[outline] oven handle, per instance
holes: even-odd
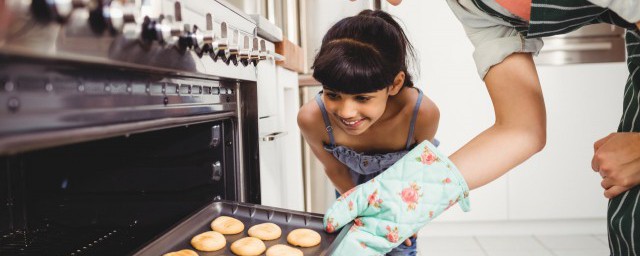
[[[284,132],[275,132],[264,136],[259,139],[262,141],[273,141],[288,134],[289,133],[282,131]]]

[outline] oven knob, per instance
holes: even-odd
[[[156,30],[161,37],[161,40],[158,40],[163,44],[176,44],[180,38],[183,34],[184,26],[179,22],[177,23],[173,21],[173,16],[165,16],[156,26]]]
[[[61,23],[66,22],[75,8],[82,8],[90,4],[89,1],[91,0],[31,0],[31,10],[35,18],[41,21],[46,22],[50,21],[55,20]]]
[[[202,32],[195,24],[190,32],[188,30],[188,25],[185,25],[185,32],[181,35],[179,40],[179,44],[182,49],[193,49],[200,57],[206,52],[210,52],[212,47],[211,45],[214,39],[214,35],[213,31],[208,31]]]
[[[213,31],[208,30],[208,31],[203,32],[201,41],[200,42],[198,47],[202,50],[203,53],[212,53],[213,51],[217,46],[214,46],[215,38],[215,32]]]
[[[177,46],[182,50],[184,50],[192,48],[195,46],[195,36],[191,29],[189,24],[183,24],[183,26],[182,31],[178,37]]]
[[[238,39],[238,31],[234,29],[233,29],[230,42],[228,46],[227,47],[228,57],[226,63],[228,66],[231,62],[232,63],[237,66],[238,64],[238,56],[239,52]]]
[[[258,56],[259,60],[265,60],[267,59],[267,55],[268,53],[266,47],[266,43],[264,39],[261,39],[260,42],[260,47],[259,54]]]
[[[194,25],[194,32],[196,39],[195,51],[200,57],[204,54],[208,53],[212,53],[214,47],[213,44],[215,40],[215,33],[213,30],[213,20],[211,14],[206,14],[206,26],[204,31],[201,31],[198,27]]]
[[[259,40],[257,37],[253,37],[253,41],[252,48],[249,55],[249,59],[251,63],[255,66],[256,66],[260,59],[259,56]]]
[[[86,5],[89,7],[89,20],[90,26],[95,33],[102,34],[106,29],[112,34],[117,34],[122,33],[127,38],[137,38],[141,33],[141,28],[137,24],[141,24],[140,17],[140,6],[139,1],[133,0],[115,0],[111,1],[107,0],[91,0],[90,4]]]
[[[108,14],[108,22],[113,32],[118,33],[122,33],[125,38],[132,39],[138,38],[141,32],[141,27],[137,25],[140,24],[140,12],[139,14],[140,6],[136,4],[135,0],[127,0],[125,1],[113,1],[104,9],[104,13]]]
[[[89,6],[89,24],[91,29],[97,34],[102,34],[108,27],[108,25],[103,8],[103,0],[95,0],[94,4]]]
[[[188,32],[188,27],[182,23],[181,6],[179,2],[174,3],[174,15],[169,15],[163,16],[159,19],[158,26],[156,29],[162,37],[161,43],[166,44],[176,44],[180,41],[180,37],[184,35],[186,29]]]
[[[238,52],[238,59],[243,66],[248,66],[250,62],[250,54],[251,50],[250,45],[250,38],[247,36],[240,36],[242,45]]]
[[[226,22],[222,22],[221,24],[220,33],[220,38],[218,38],[212,43],[212,47],[211,56],[216,62],[219,58],[220,59],[225,62],[226,62],[229,57],[229,53],[228,48],[229,42],[227,32],[227,27]]]
[[[159,43],[164,44],[169,43],[166,41],[172,41],[171,31],[171,27],[167,25],[168,19],[161,15],[157,19],[153,19],[146,16],[144,17],[142,25],[141,37],[142,41],[146,43],[150,43],[154,41],[158,41]]]

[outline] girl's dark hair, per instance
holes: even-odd
[[[392,85],[395,77],[402,70],[405,74],[405,80],[403,86],[413,87],[412,77],[408,71],[409,63],[415,60],[415,55],[413,47],[408,40],[406,35],[400,26],[391,15],[383,11],[364,10],[355,16],[344,18],[331,27],[323,38],[321,47],[312,65],[314,78],[328,88],[339,92],[351,94],[366,93],[377,91]]]

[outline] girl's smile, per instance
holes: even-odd
[[[359,119],[351,121],[344,119],[340,118],[340,119],[345,126],[345,128],[350,129],[358,129],[358,128],[363,121],[365,121],[366,118]]]

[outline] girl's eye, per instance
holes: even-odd
[[[360,102],[365,102],[369,100],[371,98],[362,96],[358,96],[354,98],[356,99],[356,100]]]
[[[334,99],[338,98],[338,95],[335,93],[329,92],[325,92],[325,95],[330,99]]]

